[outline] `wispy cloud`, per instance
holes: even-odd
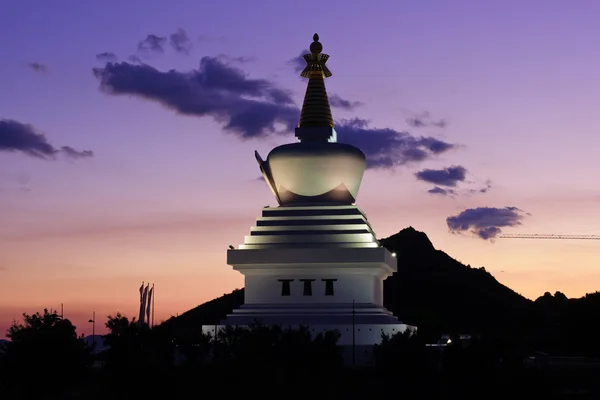
[[[429,127],[446,128],[447,123],[444,119],[433,120],[428,110],[421,113],[410,117],[406,119],[407,124],[412,127],[417,128]]]
[[[442,188],[438,186],[436,186],[428,190],[428,193],[435,195],[444,196],[453,198],[458,194],[455,190],[447,188]]]
[[[27,66],[33,71],[39,73],[45,73],[49,71],[49,67],[45,64],[38,62],[32,62],[27,64]]]
[[[310,50],[306,49],[302,51],[301,51],[299,55],[290,59],[286,62],[286,65],[291,66],[294,72],[298,73],[298,74],[303,71],[307,64],[303,57],[306,54],[310,54]]]
[[[107,62],[114,62],[118,60],[118,58],[114,53],[110,52],[104,52],[96,54],[96,59],[100,61]]]
[[[172,33],[169,38],[170,45],[176,52],[184,54],[189,55],[190,51],[192,50],[193,44],[187,33],[183,28],[179,28],[176,32]]]
[[[164,47],[167,42],[167,38],[159,36],[153,34],[149,34],[146,38],[140,41],[137,46],[138,51],[146,53],[153,52],[164,53]]]
[[[346,110],[353,110],[358,107],[362,105],[363,105],[363,103],[358,101],[353,101],[347,100],[343,98],[336,94],[330,94],[328,95],[329,101],[331,106],[334,107]]]

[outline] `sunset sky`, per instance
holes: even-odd
[[[573,298],[600,289],[600,241],[573,241],[492,239],[500,233],[547,233],[600,234],[600,25],[600,1],[532,0],[449,1],[437,0],[319,1],[315,3],[276,0],[203,2],[178,0],[86,1],[4,0],[0,6],[0,254],[0,339],[13,319],[46,307],[59,309],[61,302],[80,333],[92,333],[88,320],[96,311],[99,332],[108,314],[136,315],[141,281],[156,283],[156,320],[162,320],[244,285],[242,276],[226,264],[226,246],[241,244],[264,206],[277,204],[260,175],[253,153],[257,149],[263,157],[276,145],[294,141],[293,126],[298,119],[307,81],[299,77],[298,58],[318,32],[333,76],[326,80],[339,141],[355,144],[367,154],[369,165],[357,201],[381,239],[409,226],[427,233],[434,246],[467,265],[487,268],[499,281],[530,299],[558,290]]]

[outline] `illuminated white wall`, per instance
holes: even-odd
[[[382,307],[383,300],[383,278],[378,271],[370,271],[363,273],[352,271],[345,273],[344,269],[333,269],[318,270],[307,268],[303,270],[265,270],[245,275],[245,304],[325,303],[349,303],[353,301],[359,303],[371,303]],[[279,279],[294,279],[290,284],[290,296],[282,296],[282,283]],[[338,279],[333,283],[334,295],[325,295],[326,283],[321,279]],[[312,296],[304,295],[304,284],[301,279],[315,279],[311,282]]]

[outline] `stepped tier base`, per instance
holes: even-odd
[[[391,312],[384,308],[373,304],[358,303],[354,304],[350,303],[314,303],[310,304],[244,304],[240,308],[233,310],[221,324],[226,325],[249,325],[255,322],[264,324],[285,326],[292,325],[348,325],[353,323],[353,310],[354,312],[354,324],[376,324],[381,325],[392,324],[400,324],[398,320]]]

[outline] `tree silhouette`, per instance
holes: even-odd
[[[6,344],[0,362],[0,377],[4,389],[26,397],[60,392],[83,377],[91,361],[91,351],[86,345],[82,337],[77,336],[75,326],[67,319],[63,319],[57,313],[44,309],[43,314],[37,313],[30,315],[23,313],[23,322],[13,322],[6,334],[11,341]]]
[[[342,358],[337,342],[340,336],[338,332],[331,332],[319,333],[313,336],[308,328],[304,327],[294,328],[283,328],[279,326],[263,325],[256,323],[247,328],[229,326],[219,331],[217,336],[211,341],[215,364],[236,370],[245,371],[244,374],[277,376],[279,382],[295,379],[304,379],[310,376],[317,376],[326,371],[331,374],[342,365]]]
[[[105,343],[108,348],[105,353],[106,368],[118,374],[134,370],[160,370],[172,367],[173,363],[173,339],[167,330],[159,326],[151,329],[146,325],[140,325],[134,318],[130,320],[118,312],[114,317],[109,315],[105,325],[110,332],[104,336]]]

